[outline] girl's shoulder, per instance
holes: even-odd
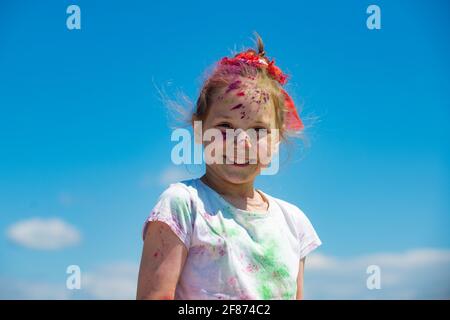
[[[282,199],[273,196],[266,193],[263,193],[267,196],[272,200],[272,203],[275,203],[281,211],[288,222],[289,223],[297,228],[299,232],[305,229],[312,229],[312,225],[309,219],[302,209],[297,205]]]
[[[292,203],[264,192],[263,192],[265,196],[272,200],[272,202],[277,204],[280,209],[285,213],[291,215],[295,217],[306,217],[306,216],[302,210],[296,205]]]
[[[169,198],[178,197],[188,199],[194,195],[192,194],[196,192],[196,188],[194,182],[195,179],[190,179],[188,180],[184,180],[168,184],[170,185],[164,189],[160,196],[161,197],[171,197]]]
[[[316,248],[322,244],[321,240],[311,222],[304,212],[296,205],[287,201],[268,195],[276,203],[283,213],[283,214],[290,229],[294,231],[299,239],[301,244],[300,253],[300,257],[303,258]]]
[[[183,242],[189,248],[190,238],[190,234],[192,233],[193,223],[195,219],[196,203],[195,195],[196,191],[190,180],[180,181],[181,182],[170,183],[168,187],[162,191],[158,198],[156,203],[152,209],[144,224],[142,234],[143,240],[145,237],[147,226],[150,221],[160,221],[166,223]]]
[[[178,203],[178,204],[182,203],[186,205],[191,209],[196,204],[198,196],[197,188],[196,184],[195,179],[188,179],[172,183],[171,182],[167,188],[162,191],[158,198],[158,202]]]

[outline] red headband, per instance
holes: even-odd
[[[221,59],[219,63],[222,65],[230,65],[239,66],[241,62],[243,62],[251,66],[258,68],[266,68],[269,75],[281,85],[285,85],[288,79],[287,75],[282,72],[281,69],[275,66],[275,60],[269,61],[267,58],[259,56],[254,50],[250,49],[236,55],[232,58],[225,57]],[[294,103],[292,99],[284,89],[280,89],[285,98],[285,104],[287,109],[287,113],[285,119],[285,127],[289,130],[298,131],[302,130],[304,126],[299,116]]]

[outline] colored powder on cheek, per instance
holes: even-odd
[[[245,96],[245,94],[242,90],[241,92],[239,92],[238,91],[237,96]]]
[[[239,104],[235,106],[230,109],[231,110],[233,110],[238,109],[243,107],[243,105],[241,104]]]

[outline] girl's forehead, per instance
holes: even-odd
[[[219,90],[223,93],[231,93],[232,91],[239,90],[245,90],[243,89],[252,90],[266,90],[267,92],[267,84],[262,78],[258,77],[254,77],[248,76],[249,77],[240,76],[236,76],[238,77],[231,78],[229,79],[228,84],[228,85],[224,87]]]
[[[212,110],[211,115],[213,114],[215,118],[220,117],[238,119],[243,121],[260,122],[272,124],[275,116],[274,111],[274,105],[268,88],[256,79],[250,79],[242,77],[237,77],[226,86],[218,90],[216,95],[213,96],[213,102],[211,106]]]

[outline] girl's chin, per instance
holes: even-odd
[[[228,167],[223,169],[222,174],[226,179],[228,181],[235,184],[247,182],[253,180],[256,176],[257,166],[253,165],[249,165],[242,167],[237,167],[233,165],[228,165],[226,166]]]

